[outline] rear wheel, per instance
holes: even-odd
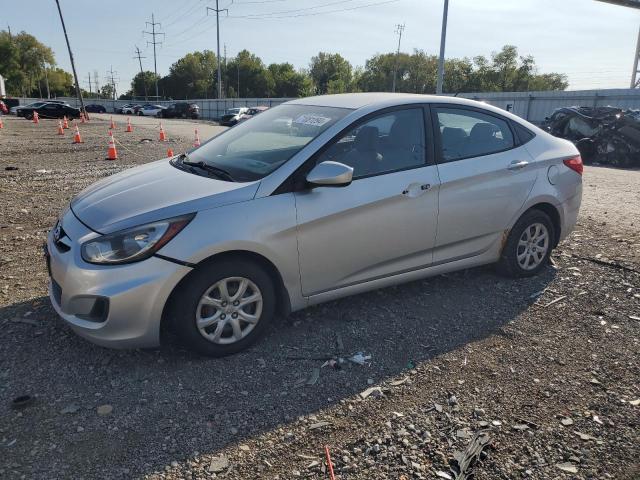
[[[219,357],[238,352],[253,344],[264,332],[274,315],[276,301],[274,285],[269,275],[260,267],[252,262],[223,260],[206,264],[196,269],[175,294],[170,307],[171,325],[185,346],[204,355]]]
[[[527,277],[536,275],[543,269],[548,262],[552,249],[555,233],[554,226],[548,215],[540,210],[533,209],[525,213],[516,223],[509,234],[498,263],[498,269],[501,273],[513,277]]]

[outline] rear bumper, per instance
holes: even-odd
[[[561,230],[559,240],[560,241],[564,240],[574,229],[578,219],[582,196],[582,185],[581,183],[577,186],[573,195],[563,201],[559,206],[561,210],[562,222]]]
[[[192,269],[155,257],[127,265],[105,266],[92,265],[83,261],[80,254],[80,243],[96,235],[81,224],[69,210],[62,220],[63,229],[71,240],[71,249],[63,252],[54,244],[52,231],[48,234],[47,241],[51,279],[49,286],[49,294],[53,307],[61,318],[79,335],[99,345],[114,348],[138,348],[159,346],[160,340],[160,324],[164,306],[174,286]],[[97,300],[107,305],[107,310],[98,320],[88,313]]]

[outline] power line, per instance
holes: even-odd
[[[396,27],[395,33],[398,34],[398,43],[395,61],[394,66],[393,77],[392,88],[392,92],[396,92],[396,80],[398,65],[400,49],[402,35],[405,28],[405,24],[397,24]]]
[[[251,14],[245,16],[247,17],[257,17],[277,15],[291,13],[300,12],[319,9],[324,8],[335,5],[353,2],[354,0],[340,0],[324,4],[303,8],[286,10],[256,14]]]
[[[329,10],[321,12],[315,12],[281,16],[253,16],[249,15],[239,16],[229,16],[229,18],[238,19],[264,20],[275,19],[297,18],[300,17],[314,16],[349,11],[376,6],[398,2],[399,0],[384,0],[386,1],[375,2],[367,4],[351,7],[339,9]]]
[[[156,50],[156,45],[162,45],[162,42],[156,42],[156,35],[166,35],[161,32],[156,32],[156,25],[161,27],[161,24],[159,22],[155,22],[154,15],[152,12],[152,22],[145,22],[146,25],[151,25],[152,29],[151,33],[147,31],[142,32],[149,35],[152,35],[152,41],[147,41],[147,45],[152,43],[153,47],[154,61],[155,85],[156,99],[159,99],[158,86],[157,63]]]
[[[112,90],[113,100],[117,99],[116,98],[116,84],[120,81],[119,77],[115,77],[118,73],[119,72],[113,70],[112,66],[109,68],[111,69],[106,72],[107,79],[110,80],[110,85],[112,86]]]

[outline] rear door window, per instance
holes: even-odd
[[[472,110],[456,108],[435,107],[441,143],[441,159],[445,162],[486,155],[511,149],[515,146],[514,138],[507,121],[491,115]]]

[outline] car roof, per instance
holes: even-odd
[[[378,107],[382,108],[415,103],[434,103],[466,106],[480,108],[500,115],[522,123],[523,119],[509,112],[486,103],[454,96],[380,92],[368,92],[366,93],[354,93],[314,96],[292,100],[284,103],[290,105],[302,105],[344,108],[355,110],[366,107]]]

